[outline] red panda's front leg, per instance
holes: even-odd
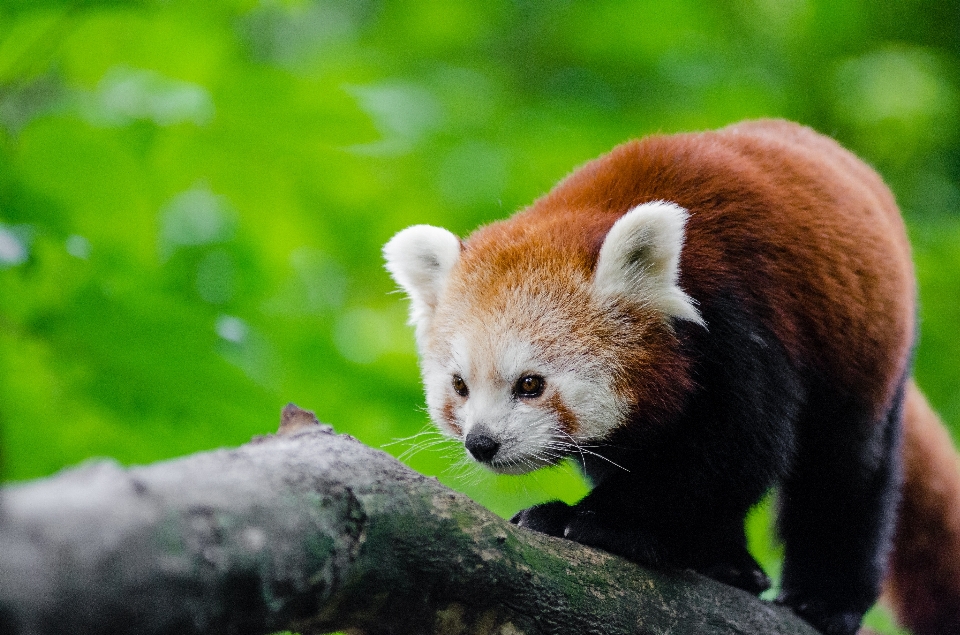
[[[557,537],[564,537],[564,533],[574,514],[574,508],[563,501],[556,500],[533,506],[517,512],[509,521],[523,528]]]
[[[602,509],[609,505],[608,492],[601,486],[573,507],[559,500],[543,503],[518,512],[510,521],[521,527],[602,549],[646,566],[689,568],[721,582],[737,587],[757,595],[770,588],[771,582],[755,559],[747,551],[742,518],[708,528],[700,527],[653,528],[634,521],[629,527],[621,523],[611,524],[609,514]]]

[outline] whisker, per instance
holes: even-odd
[[[581,455],[581,460],[583,461],[584,469],[586,469],[585,462],[583,459],[583,454],[588,454],[597,457],[628,473],[631,471],[610,459],[598,453],[592,451],[588,448],[600,446],[581,446],[572,436],[565,432],[562,432],[570,441],[569,445],[572,445]],[[566,444],[566,442],[557,440],[559,441],[557,442]]]
[[[402,452],[397,455],[397,458],[403,461],[408,461],[417,454],[425,450],[439,448],[449,444],[459,444],[458,440],[442,433],[430,424],[422,426],[421,430],[409,436],[395,439],[382,445],[381,448],[388,448],[401,444],[409,445]]]
[[[396,438],[389,442],[385,443],[380,446],[382,448],[389,447],[401,443],[414,440],[415,439],[422,436],[435,436],[441,434],[434,430],[423,430],[419,432],[409,436],[408,437]]]

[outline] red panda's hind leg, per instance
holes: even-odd
[[[799,451],[793,469],[780,488],[778,528],[785,547],[781,595],[778,600],[827,635],[854,635],[864,614],[878,597],[893,534],[901,479],[899,449],[904,390],[902,383],[893,403],[881,421],[870,421],[870,407],[823,385],[809,392],[820,397],[809,404],[800,426]]]

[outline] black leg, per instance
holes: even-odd
[[[641,517],[610,507],[606,497],[619,494],[608,485],[597,489],[575,506],[569,506],[560,501],[545,503],[519,512],[510,520],[522,527],[571,540],[608,551],[643,565],[658,567],[690,568],[719,581],[758,595],[770,587],[770,581],[754,558],[747,552],[742,516],[732,515],[729,521],[701,523],[693,519],[673,526],[644,521]]]
[[[871,421],[865,410],[851,399],[824,400],[814,405],[805,422],[795,469],[781,488],[779,526],[785,545],[782,591],[779,600],[827,635],[854,635],[864,614],[877,598],[893,534],[900,481],[899,445],[903,392],[902,386],[889,412],[878,421]]]

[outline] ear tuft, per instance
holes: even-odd
[[[449,274],[460,257],[461,244],[459,239],[449,231],[438,227],[426,225],[417,225],[406,228],[395,235],[383,248],[387,269],[398,284],[405,290],[411,300],[410,323],[423,328],[432,316]]]
[[[685,209],[673,203],[662,201],[641,204],[629,211],[614,224],[608,233],[601,248],[593,280],[593,291],[602,298],[627,298],[650,305],[668,317],[688,320],[706,326],[692,299],[678,286],[680,255],[684,240],[684,227],[689,214]]]

